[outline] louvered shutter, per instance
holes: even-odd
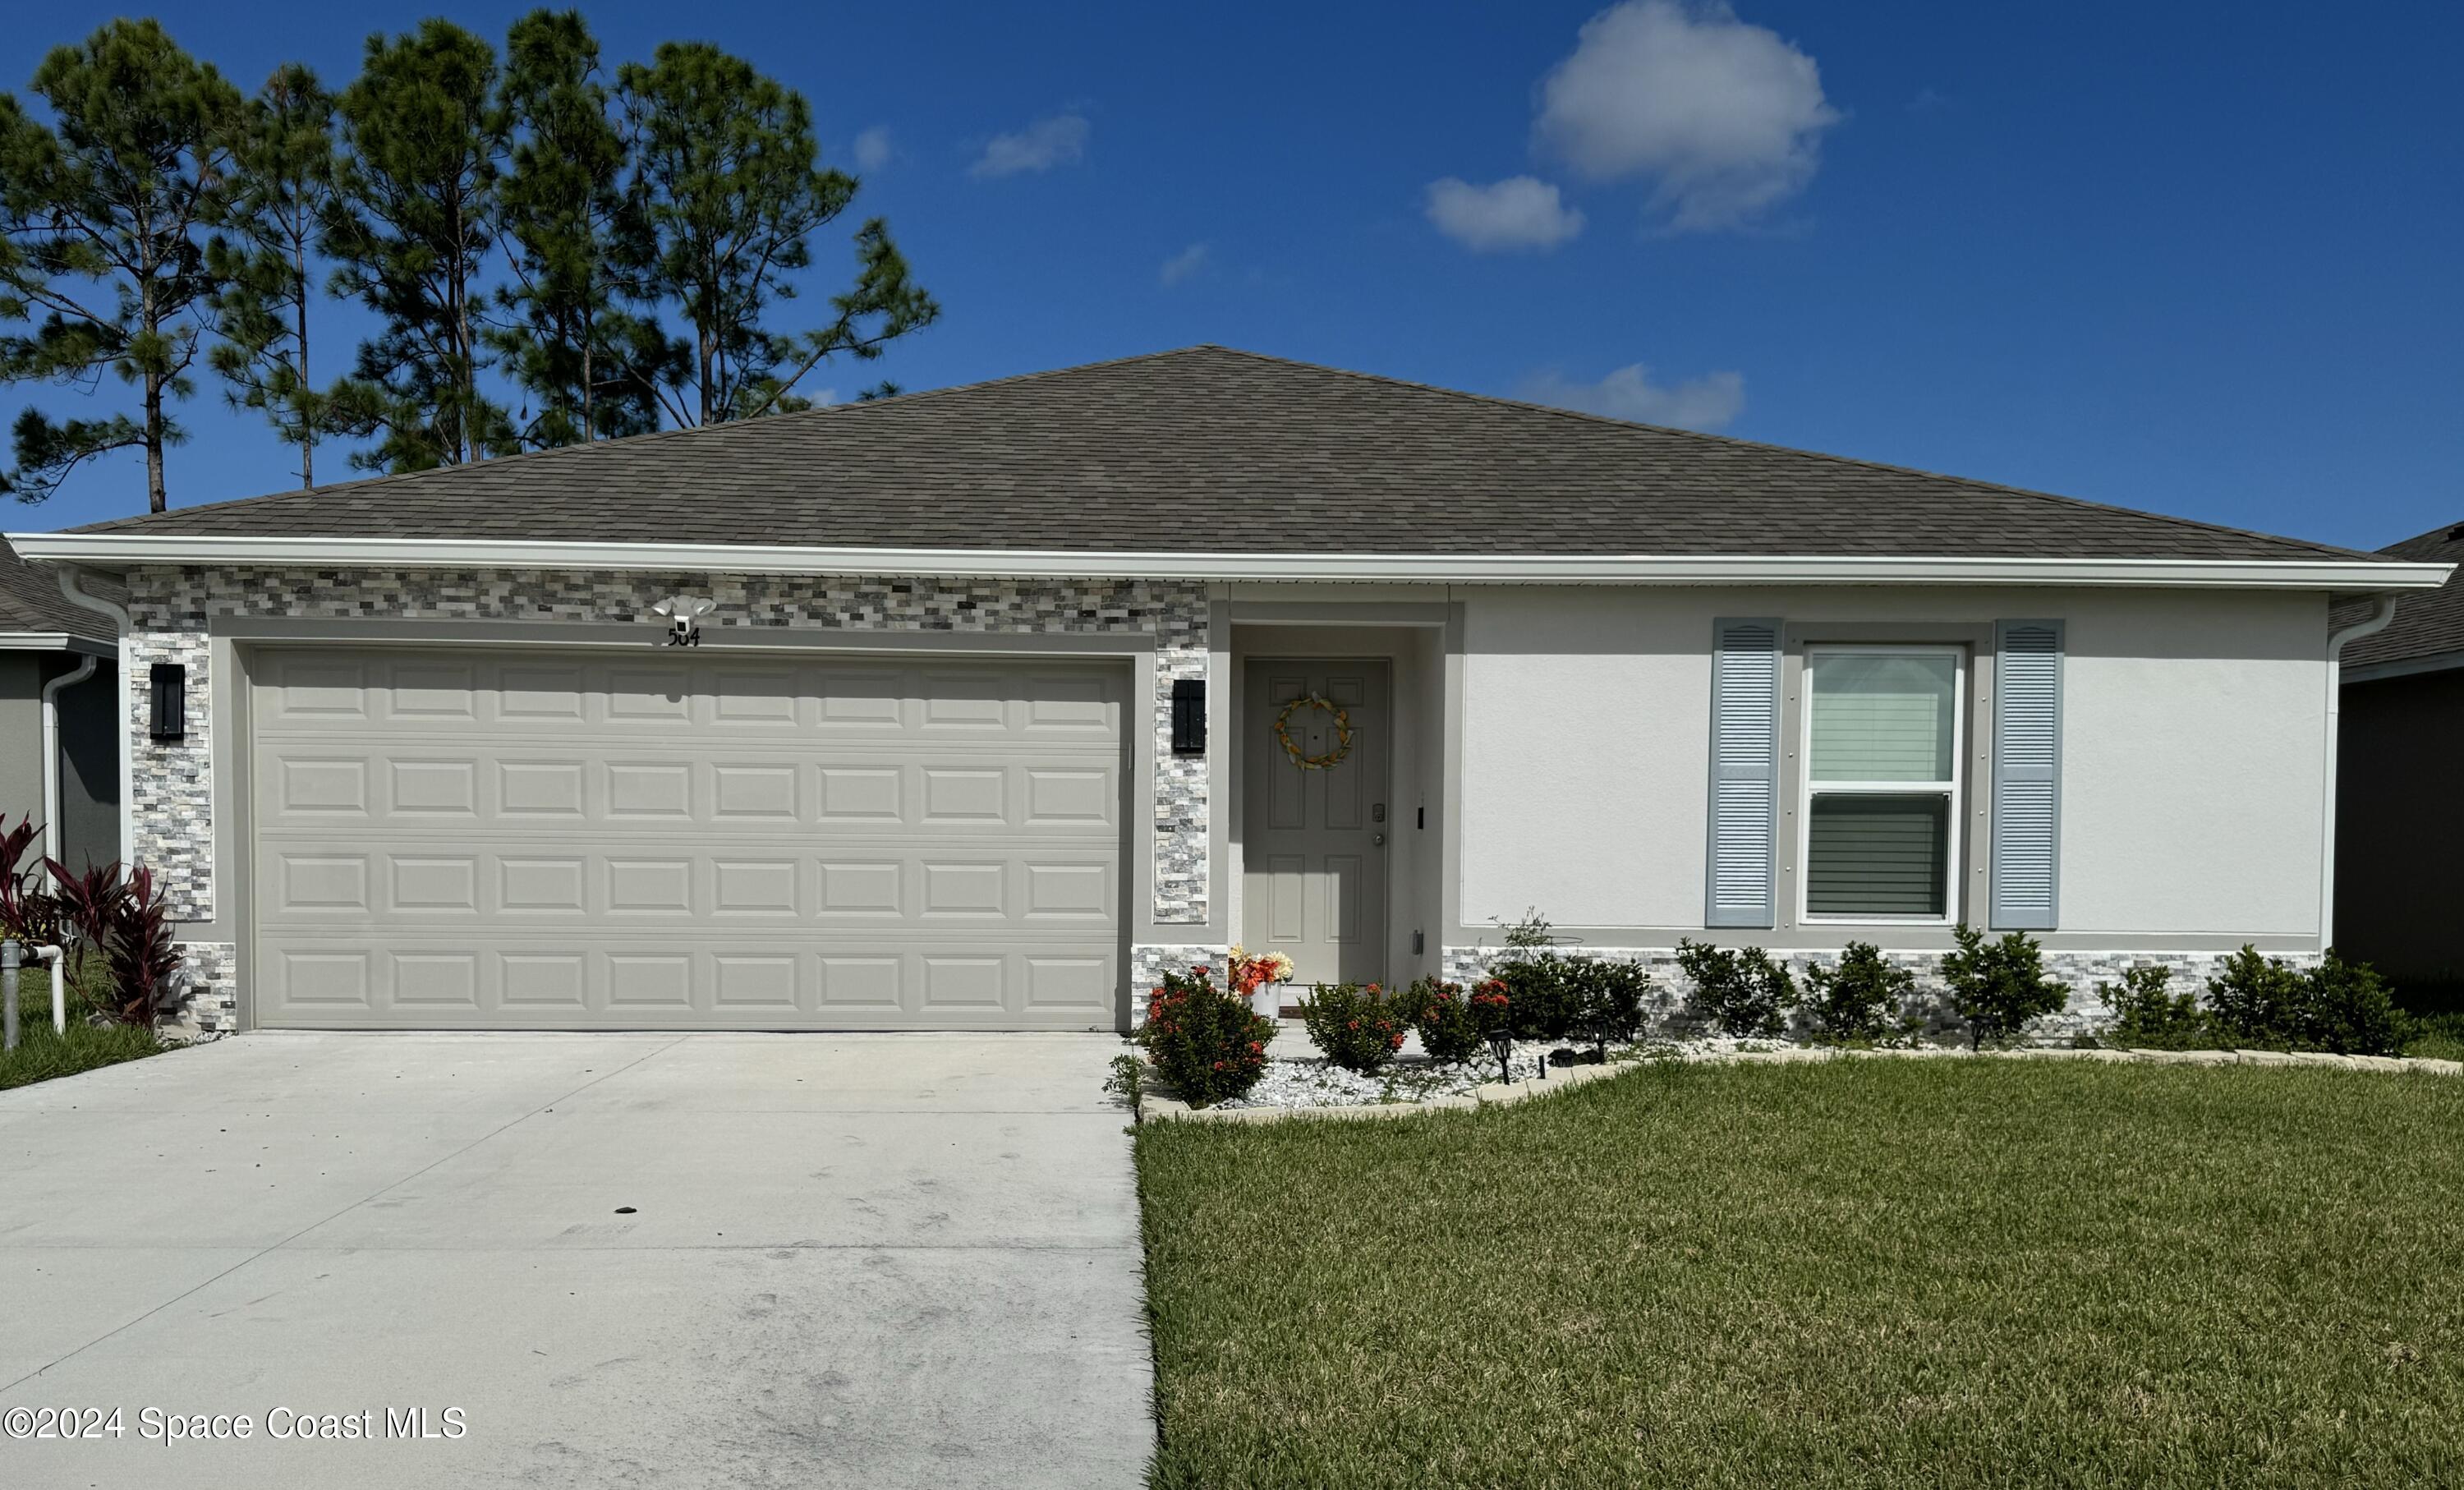
[[[2059,780],[2063,626],[2060,621],[2002,621],[1995,625],[1990,926],[2004,930],[2052,930],[2057,923],[2059,826]]]
[[[1723,619],[1714,621],[1705,927],[1769,928],[1774,926],[1781,668],[1781,623],[1774,619]]]

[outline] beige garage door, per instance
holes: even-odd
[[[325,1028],[1112,1028],[1117,1017],[1124,669],[1062,662],[879,663],[722,652],[266,648],[252,656],[253,987],[260,1024]]]

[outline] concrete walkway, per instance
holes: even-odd
[[[1152,1443],[1135,1205],[1122,1113],[1098,1089],[1118,1041],[1102,1036],[256,1035],[0,1094],[0,1484],[122,1486],[1093,1486],[1135,1484]],[[119,1409],[119,1438],[34,1440],[22,1409]],[[168,1442],[159,1414],[245,1414],[253,1436]],[[299,1439],[301,1416],[317,1427],[367,1438]]]

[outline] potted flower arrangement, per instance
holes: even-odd
[[[1253,1012],[1269,1019],[1277,1018],[1280,1007],[1279,985],[1291,978],[1294,965],[1286,954],[1271,952],[1252,956],[1236,944],[1230,949],[1226,964],[1227,980],[1232,993],[1248,1000]]]

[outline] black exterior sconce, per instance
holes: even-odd
[[[185,738],[186,665],[174,663],[154,663],[150,668],[150,736],[157,740],[177,740]]]
[[[1175,756],[1203,756],[1206,748],[1206,685],[1202,679],[1175,679],[1172,688],[1171,751]]]

